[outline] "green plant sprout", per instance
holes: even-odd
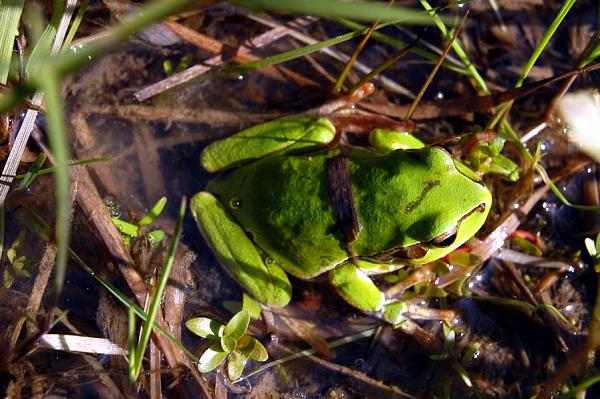
[[[11,247],[7,249],[6,254],[8,260],[11,267],[7,267],[4,271],[4,284],[5,288],[10,288],[17,277],[30,277],[30,271],[35,263],[24,255],[18,256],[17,251],[25,240],[25,230],[21,230],[14,242],[12,243]]]
[[[478,355],[481,343],[476,341],[471,343],[461,354],[457,353],[456,342],[456,331],[446,322],[442,323],[444,339],[444,345],[441,352],[430,356],[432,360],[448,362],[449,368],[457,374],[457,375],[468,388],[473,388],[477,394],[477,388],[473,383],[465,367],[468,363]]]
[[[163,211],[167,202],[167,197],[161,197],[155,204],[148,213],[147,213],[135,224],[123,220],[117,217],[112,217],[113,222],[122,235],[124,240],[127,245],[130,243],[131,238],[135,238],[139,236],[141,227],[152,224],[155,220]],[[149,242],[154,246],[158,245],[165,238],[165,231],[158,229],[150,231],[147,235]]]
[[[227,375],[231,381],[236,381],[240,378],[248,360],[252,360],[264,362],[269,358],[265,347],[255,338],[246,333],[251,319],[249,312],[243,309],[234,315],[226,325],[212,319],[204,317],[192,318],[186,322],[186,327],[194,334],[213,341],[213,342],[202,355],[198,362],[198,368],[200,372],[205,373],[212,371],[227,359]]]
[[[592,258],[594,263],[594,267],[595,271],[600,273],[600,232],[596,237],[595,241],[589,237],[585,238],[584,243],[587,250],[589,254]]]

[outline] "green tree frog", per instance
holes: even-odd
[[[491,194],[474,173],[456,161],[442,148],[425,146],[415,138],[402,133],[376,129],[370,135],[371,149],[356,147],[332,148],[336,133],[333,124],[325,118],[302,116],[260,124],[209,145],[201,154],[201,165],[210,172],[221,172],[206,188],[191,199],[192,212],[202,234],[222,266],[256,299],[267,306],[280,307],[289,304],[292,288],[287,274],[303,279],[311,279],[326,273],[331,284],[344,300],[364,312],[382,315],[390,302],[371,279],[371,275],[391,272],[404,265],[419,265],[439,259],[454,250],[477,232],[485,221],[491,205]]]

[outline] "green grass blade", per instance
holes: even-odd
[[[148,225],[152,224],[157,217],[161,214],[165,207],[167,202],[167,197],[162,196],[156,203],[152,208],[137,224],[140,226]]]
[[[55,176],[56,222],[56,234],[57,250],[53,289],[53,305],[57,304],[63,285],[68,255],[68,244],[70,232],[70,205],[68,169],[67,164],[69,157],[69,146],[66,136],[66,128],[63,117],[64,111],[60,91],[58,77],[51,71],[46,71],[44,79],[41,80],[45,94],[47,111],[46,113],[50,147],[53,153],[56,170]]]
[[[24,6],[24,0],[5,0],[0,2],[0,84],[6,84],[10,68],[14,44],[14,40],[18,32],[17,31],[19,22]]]
[[[131,306],[128,310],[128,363],[128,370],[130,381],[135,381],[135,364],[136,342],[136,325],[135,312]]]
[[[167,284],[168,278],[174,261],[176,249],[180,239],[186,207],[186,199],[183,198],[181,204],[173,238],[170,244],[166,261],[161,271],[161,275],[157,285],[155,294],[148,311],[148,316],[143,326],[139,345],[136,349],[134,361],[134,372],[132,381],[136,380],[141,370],[143,358],[149,340],[156,315],[160,306],[161,299]]]
[[[83,19],[86,10],[88,5],[88,0],[83,0],[80,5],[77,13],[74,18],[68,33],[63,43],[62,50],[60,51],[65,51],[70,45]]]
[[[411,44],[379,32],[373,32],[372,36],[373,40],[401,49],[408,47]],[[439,57],[439,55],[435,53],[425,49],[414,46],[410,48],[410,52],[435,63]],[[452,71],[463,74],[469,75],[469,73],[462,64],[458,63],[450,58],[445,58],[442,65]],[[367,27],[359,23],[346,19],[340,18],[335,20],[336,22],[348,28],[356,31],[366,29]]]
[[[383,21],[400,20],[396,23],[411,24],[429,25],[433,23],[432,18],[425,13],[413,9],[397,6],[389,6],[383,2],[354,1],[350,2],[341,0],[296,0],[292,1],[270,0],[234,0],[235,4],[248,8],[262,10],[272,10],[314,15],[331,18],[345,18],[363,21],[374,21],[379,20]]]
[[[27,78],[38,76],[42,70],[50,54],[63,12],[64,7],[62,1],[55,1],[53,14],[51,20],[35,45],[31,53],[25,69]]]
[[[464,64],[467,70],[480,89],[488,95],[490,92],[485,81],[471,62],[467,54],[463,49],[459,40],[455,40],[452,44],[452,48],[458,57]],[[433,18],[438,28],[446,40],[451,40],[453,34],[446,27],[444,22],[426,0],[419,0],[425,10],[427,10]]]
[[[557,15],[550,26],[549,26],[541,40],[535,48],[523,70],[515,86],[516,87],[521,87],[526,78],[541,54],[557,30],[564,20],[570,10],[575,3],[576,0],[566,0]]]
[[[369,30],[366,28],[361,30],[347,33],[310,45],[289,51],[281,53],[252,62],[229,68],[223,71],[223,73],[241,73],[250,71],[269,66],[271,66],[292,60],[315,52],[327,47],[333,46],[344,42],[364,34]],[[398,20],[397,20],[379,24],[375,29],[380,29],[384,27],[398,23]]]

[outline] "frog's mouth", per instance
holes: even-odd
[[[470,217],[475,213],[486,213],[486,204],[482,203],[465,215],[453,226],[445,232],[428,241],[405,247],[397,247],[387,251],[374,255],[371,259],[381,262],[398,262],[415,260],[425,258],[431,249],[448,249],[449,252],[464,243],[470,234],[461,234],[461,226],[462,222]],[[463,239],[458,238],[463,237]]]

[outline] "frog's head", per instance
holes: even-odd
[[[417,265],[437,260],[448,254],[463,244],[476,233],[483,225],[489,213],[492,201],[491,193],[483,184],[478,176],[467,167],[455,160],[446,153],[450,167],[436,189],[429,207],[434,210],[430,220],[424,219],[414,223],[412,227],[415,231],[415,235],[424,234],[423,240],[408,248],[404,248],[404,253],[399,256],[408,263]]]

